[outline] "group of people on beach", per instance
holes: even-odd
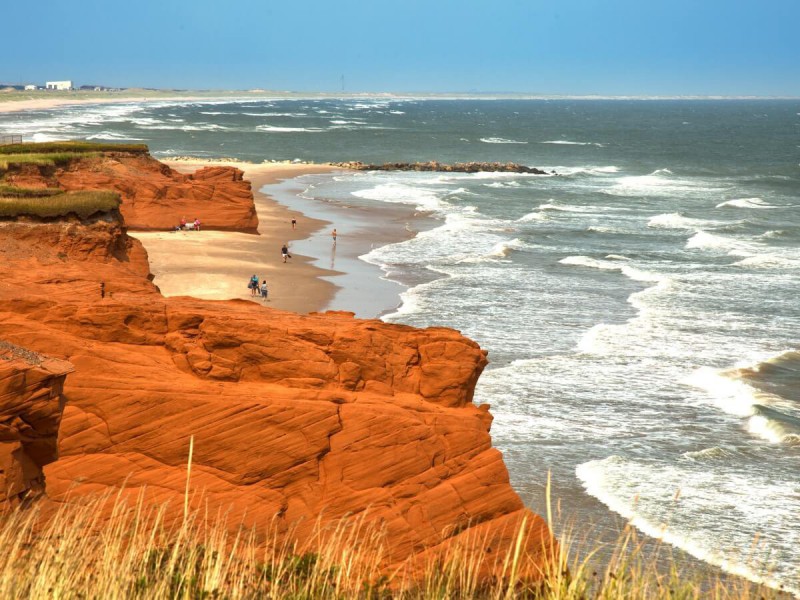
[[[259,284],[259,277],[255,274],[253,274],[248,283],[248,287],[251,291],[251,296],[254,297],[260,295],[264,302],[268,301],[267,300],[268,294],[268,290],[267,283],[265,279]]]
[[[260,296],[266,303],[268,296],[268,288],[266,279],[261,280],[255,273],[249,280],[247,286],[251,293],[251,297],[255,297]],[[284,242],[281,248],[282,263],[286,263],[288,259],[293,258],[289,252],[289,242]],[[331,233],[332,240],[335,247],[338,235],[335,227]],[[183,229],[186,225],[185,217],[181,222],[181,225],[175,230]],[[297,224],[296,218],[291,220],[292,229],[295,229]],[[199,230],[199,220],[195,220],[194,228]]]
[[[192,221],[187,221],[185,216],[181,218],[179,225],[175,225],[174,231],[190,230],[199,231],[201,224],[199,218],[196,218]]]

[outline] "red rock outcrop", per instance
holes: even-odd
[[[371,320],[355,320],[350,313],[295,315],[244,301],[212,302],[183,297],[164,298],[150,281],[145,251],[111,216],[90,223],[64,222],[40,223],[0,222],[0,338],[58,357],[76,366],[63,388],[67,401],[59,433],[59,459],[45,467],[47,494],[56,503],[84,494],[123,489],[128,494],[144,493],[148,502],[168,502],[167,518],[181,518],[189,442],[194,437],[191,487],[194,505],[225,512],[232,530],[243,524],[313,543],[317,521],[330,524],[355,514],[386,531],[386,566],[396,566],[410,558],[423,562],[461,544],[473,550],[488,574],[515,544],[519,525],[526,523],[524,572],[534,575],[554,543],[543,520],[526,509],[510,485],[501,454],[491,447],[489,408],[471,403],[475,384],[486,363],[485,351],[455,331],[443,328],[418,329]],[[94,181],[92,173],[60,174],[67,181]]]
[[[42,356],[0,340],[0,509],[13,506],[35,494],[44,491],[44,479],[42,468],[57,459],[57,439],[64,403],[62,391],[66,375],[72,371],[72,365],[66,362]]]
[[[243,171],[225,166],[206,167],[188,175],[179,173],[146,154],[106,153],[98,156],[90,156],[73,160],[66,166],[57,168],[28,165],[12,167],[5,176],[6,183],[28,187],[56,187],[68,190],[110,190],[119,192],[122,198],[121,212],[128,227],[141,230],[169,230],[179,224],[182,218],[192,221],[198,217],[205,229],[230,230],[256,233],[259,221],[254,206],[250,182],[243,179]]]

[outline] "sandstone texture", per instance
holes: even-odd
[[[0,508],[13,507],[44,491],[44,478],[42,468],[57,459],[57,439],[64,403],[62,391],[66,375],[73,370],[69,363],[49,358],[0,340]]]
[[[543,520],[528,511],[510,485],[501,454],[491,446],[489,407],[472,404],[475,383],[487,362],[485,352],[458,332],[443,328],[420,329],[353,318],[351,313],[300,314],[278,311],[245,301],[203,301],[185,297],[163,298],[150,280],[145,251],[112,215],[89,222],[0,222],[0,339],[65,360],[58,369],[0,360],[0,386],[6,369],[9,391],[25,367],[27,380],[44,382],[27,396],[14,392],[10,419],[28,405],[37,427],[2,430],[9,454],[23,452],[13,490],[42,482],[32,464],[45,466],[47,496],[56,503],[83,495],[119,490],[167,505],[168,518],[181,518],[190,436],[194,438],[191,485],[193,506],[224,513],[232,530],[243,524],[313,543],[316,525],[356,515],[387,532],[386,566],[396,566],[410,559],[429,560],[459,544],[470,548],[489,574],[516,543],[518,526],[525,521],[525,569],[534,575],[554,543]],[[99,161],[98,171],[58,173],[62,186],[91,181],[140,199],[130,161]],[[63,386],[65,405],[58,435],[58,461],[52,442],[66,362],[75,367]],[[153,164],[143,161],[144,181],[150,182]],[[153,198],[155,188],[144,182],[146,197]],[[111,175],[116,168],[123,172],[122,183]],[[165,169],[163,181],[174,177]]]
[[[119,192],[122,199],[121,212],[128,228],[142,230],[168,230],[174,228],[184,218],[189,221],[200,220],[202,228],[256,233],[258,224],[250,182],[243,179],[243,171],[230,166],[215,166],[202,168],[192,174],[181,174],[146,154],[122,153],[105,153],[99,156],[89,156],[76,159],[62,167],[43,167],[28,165],[12,167],[3,179],[5,183],[27,187],[48,187],[68,190],[109,190]]]

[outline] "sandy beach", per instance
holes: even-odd
[[[191,296],[207,299],[252,299],[246,283],[253,273],[268,281],[269,295],[266,306],[303,313],[324,309],[335,293],[335,286],[319,277],[334,273],[311,265],[311,258],[292,254],[291,260],[284,265],[281,255],[281,244],[308,237],[314,230],[326,226],[324,222],[306,218],[279,204],[259,190],[265,185],[306,174],[329,172],[333,168],[324,165],[254,164],[240,162],[164,161],[176,170],[189,173],[209,164],[235,166],[245,171],[245,178],[251,181],[259,220],[259,235],[233,232],[206,231],[194,232],[131,232],[146,248],[156,283],[165,296]],[[292,229],[291,219],[298,219],[297,229]]]
[[[413,208],[390,206],[368,210],[339,206],[319,206],[323,203],[296,197],[304,189],[294,179],[303,175],[327,173],[337,169],[326,165],[277,163],[253,164],[244,162],[175,160],[163,162],[182,172],[190,172],[207,165],[227,165],[241,168],[252,185],[259,222],[258,235],[222,231],[180,232],[129,232],[146,247],[155,282],[165,296],[190,296],[215,300],[244,299],[261,303],[262,299],[252,297],[246,285],[253,273],[268,283],[269,295],[266,306],[303,313],[332,309],[353,311],[360,317],[375,317],[400,305],[401,285],[383,279],[381,269],[358,259],[374,247],[407,239],[413,235],[407,224],[414,216]],[[280,248],[288,242],[292,258],[283,264]],[[340,233],[337,244],[332,244],[331,231],[335,225]],[[261,192],[264,186],[271,186],[270,194]],[[291,219],[297,220],[296,228],[292,228]]]

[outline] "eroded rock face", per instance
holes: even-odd
[[[0,340],[0,508],[9,508],[44,490],[43,467],[58,458],[57,439],[64,403],[62,391],[66,376],[73,370],[69,363],[42,356]]]
[[[144,230],[169,230],[179,224],[182,218],[191,221],[199,219],[204,228],[253,232],[257,232],[258,220],[254,205],[250,182],[243,179],[243,171],[232,167],[220,166],[202,168],[190,175],[180,174],[146,154],[107,153],[102,156],[77,159],[64,168],[40,167],[29,165],[13,168],[5,177],[6,183],[28,187],[56,187],[68,190],[109,190],[119,192],[122,198],[121,210],[128,228]]]
[[[491,447],[489,408],[471,403],[475,384],[486,363],[485,351],[455,331],[442,328],[419,329],[372,320],[356,320],[348,313],[300,315],[266,308],[247,301],[214,302],[161,296],[148,278],[146,254],[118,223],[99,221],[89,225],[0,223],[0,337],[58,357],[76,366],[63,389],[67,400],[59,435],[60,458],[46,467],[47,494],[53,501],[124,488],[131,496],[143,491],[148,502],[169,502],[168,517],[181,518],[190,436],[195,436],[191,486],[195,505],[225,512],[232,530],[243,524],[312,542],[317,520],[335,522],[347,515],[366,515],[366,521],[387,531],[386,566],[398,565],[413,555],[425,561],[460,542],[474,550],[488,569],[515,544],[518,524],[528,521],[523,547],[536,557],[553,545],[544,521],[528,511],[511,488],[501,454]],[[542,561],[525,563],[533,571]]]

